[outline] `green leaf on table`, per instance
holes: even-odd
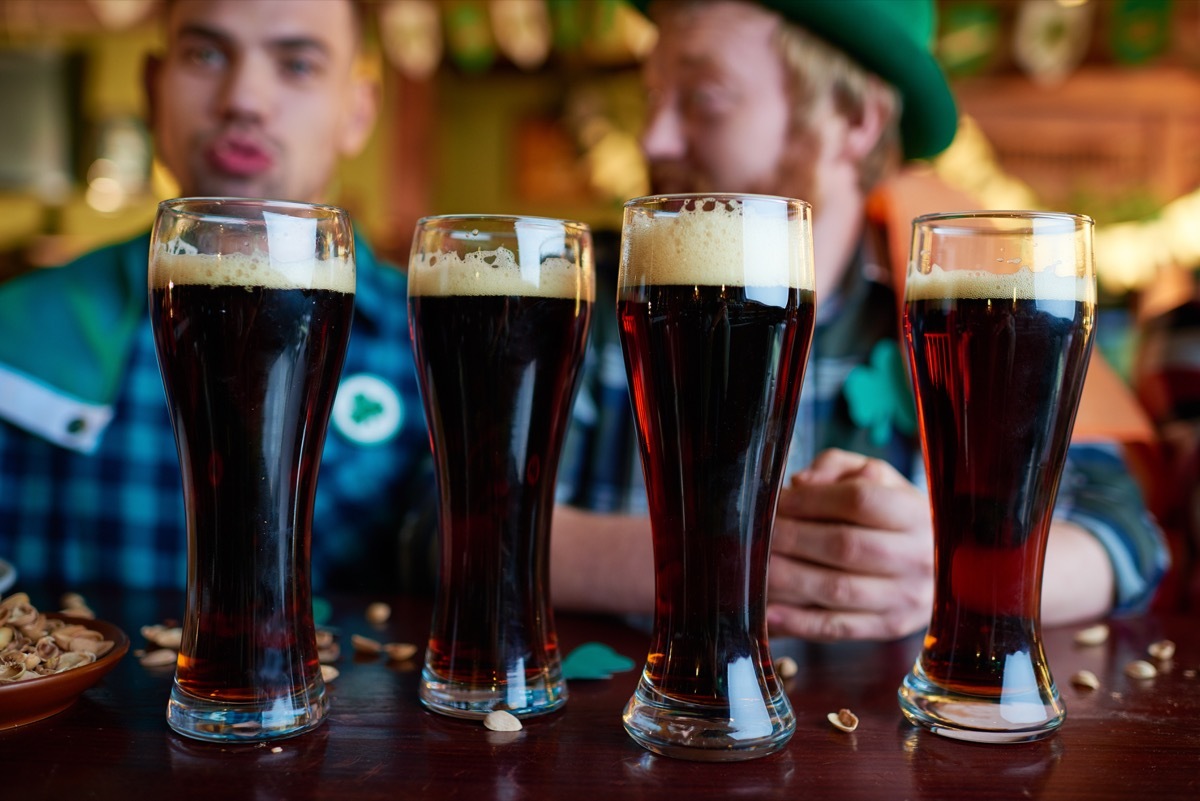
[[[564,658],[562,665],[562,677],[567,680],[580,679],[595,680],[611,678],[613,673],[631,670],[634,666],[634,661],[621,655],[604,643],[590,642],[577,647]]]
[[[328,623],[332,616],[332,607],[329,601],[320,597],[313,597],[313,615],[315,626],[322,626]]]

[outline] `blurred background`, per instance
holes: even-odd
[[[1200,257],[1200,2],[1183,0],[941,0],[937,52],[952,79],[964,118],[956,143],[931,165],[946,181],[972,192],[989,208],[1051,208],[1096,217],[1098,266],[1107,323],[1102,344],[1120,371],[1129,371],[1130,332],[1138,320],[1190,296]],[[332,200],[348,208],[382,254],[403,265],[415,219],[434,212],[527,213],[579,219],[596,226],[617,227],[621,202],[648,189],[637,144],[643,113],[638,66],[656,36],[652,25],[618,0],[379,0],[370,3],[371,38],[385,93],[381,120],[368,151],[342,169]],[[153,161],[141,87],[142,57],[159,44],[159,0],[0,0],[0,278],[61,263],[100,244],[131,236],[149,227],[157,200],[174,195],[171,179]]]

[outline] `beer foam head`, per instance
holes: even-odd
[[[906,279],[906,300],[970,299],[1055,300],[1068,301],[1095,302],[1095,284],[1091,280],[1071,274],[1064,274],[1051,270],[1034,271],[1026,267],[1010,272],[998,273],[982,270],[946,270],[934,263],[927,272],[911,270]]]
[[[538,261],[534,250],[534,260],[520,259],[511,249],[500,247],[493,250],[480,250],[462,254],[450,251],[432,253],[420,252],[413,257],[408,270],[409,294],[420,296],[520,296],[594,300],[594,288],[588,262],[581,266],[561,257],[552,257]]]
[[[789,220],[787,206],[779,199],[745,197],[730,201],[700,199],[674,212],[657,211],[652,214],[637,206],[626,208],[623,232],[621,268],[623,284],[738,286],[777,286],[812,290],[814,281],[810,219],[805,215]]]
[[[251,253],[211,254],[172,252],[179,249],[161,245],[151,259],[150,282],[153,287],[164,287],[170,284],[211,286],[260,287],[279,289],[322,289],[350,294],[355,292],[355,266],[353,260],[340,258],[324,259],[309,258],[289,261],[273,260],[268,253],[257,251]]]

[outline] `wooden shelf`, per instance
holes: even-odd
[[[1059,86],[1040,86],[1019,75],[962,80],[955,87],[961,110],[975,119],[994,146],[1002,169],[1029,184],[1047,204],[1060,203],[1079,196],[1118,198],[1134,194],[1164,202],[1200,187],[1200,74],[1192,70],[1165,67],[1136,70],[1097,67],[1080,71]]]

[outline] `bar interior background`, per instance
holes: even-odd
[[[1200,3],[1179,0],[939,0],[938,55],[953,81],[965,121],[953,146],[930,165],[948,182],[974,192],[987,207],[1064,209],[1095,216],[1104,321],[1100,344],[1119,371],[1127,375],[1136,321],[1191,295],[1200,253]],[[649,189],[636,138],[644,116],[638,66],[656,36],[652,25],[618,0],[376,0],[368,3],[369,37],[383,86],[382,115],[368,150],[341,170],[331,200],[347,208],[383,254],[402,265],[417,217],[448,212],[537,214],[579,219],[597,227],[618,228],[620,203]],[[0,0],[0,281],[25,270],[50,268],[103,243],[148,229],[157,201],[175,194],[170,178],[153,160],[141,89],[141,60],[160,40],[160,0]]]

